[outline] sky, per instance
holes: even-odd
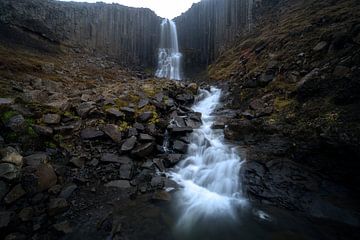
[[[63,1],[86,2],[100,2],[113,3],[117,3],[128,6],[135,7],[139,7],[150,8],[160,17],[172,19],[180,15],[191,7],[193,3],[199,2],[201,0],[60,0]]]

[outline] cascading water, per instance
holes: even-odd
[[[177,32],[176,25],[173,21],[168,19],[164,19],[161,24],[161,39],[159,51],[158,56],[158,67],[156,73],[155,72],[156,77],[162,78],[166,78],[174,80],[181,80],[181,61],[182,55],[179,51]]]
[[[171,174],[174,180],[184,187],[179,194],[179,203],[181,210],[178,226],[184,229],[190,228],[200,221],[204,219],[223,217],[236,219],[235,208],[246,203],[245,199],[241,197],[239,182],[239,172],[241,164],[241,160],[234,148],[224,143],[224,136],[222,130],[215,130],[211,128],[215,118],[211,115],[219,103],[221,93],[221,89],[211,88],[210,92],[202,89],[201,94],[203,99],[193,106],[193,110],[202,113],[203,125],[192,133],[188,150],[187,158],[181,162]]]

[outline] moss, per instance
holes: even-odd
[[[13,116],[17,115],[17,112],[13,111],[8,111],[4,112],[1,116],[1,119],[4,123],[10,120]]]
[[[132,127],[125,121],[122,121],[118,123],[118,127],[119,125],[118,130],[122,132],[123,132]]]
[[[285,107],[286,108],[292,104],[293,104],[294,100],[290,99],[282,99],[279,97],[277,97],[274,102],[274,106],[277,111],[283,111]]]
[[[44,143],[45,147],[49,148],[53,148],[53,149],[57,148],[57,145],[56,144],[52,142],[47,141],[45,142]]]
[[[33,128],[29,126],[28,128],[27,126],[26,133],[27,135],[32,138],[37,138],[38,137],[37,133],[33,130]]]

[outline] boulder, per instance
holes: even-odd
[[[180,94],[176,96],[176,100],[181,103],[184,104],[192,104],[194,101],[194,95],[189,93],[182,93],[184,94]]]
[[[105,184],[104,186],[107,187],[111,187],[123,189],[130,188],[131,186],[130,187],[130,182],[127,180],[114,180],[116,181],[111,181]]]
[[[275,78],[275,74],[272,72],[266,72],[265,74],[264,72],[258,80],[258,84],[261,86],[265,86],[271,82]]]
[[[24,161],[25,165],[30,166],[37,167],[42,164],[46,164],[49,160],[49,158],[47,154],[43,152],[38,152],[40,153],[37,153],[24,157]]]
[[[155,140],[155,138],[147,134],[140,134],[139,137],[139,141],[146,142],[156,141]]]
[[[60,198],[68,199],[78,187],[77,186],[76,184],[72,184],[70,185],[69,185],[63,188],[59,195]]]
[[[240,120],[233,121],[228,124],[225,128],[224,131],[224,135],[226,139],[233,140],[243,140],[250,136],[253,136],[258,130],[256,126],[249,120],[244,119],[242,120],[238,119]]]
[[[81,131],[80,135],[83,140],[91,140],[100,138],[104,136],[104,132],[101,131],[94,128],[86,128]]]
[[[45,124],[59,124],[61,120],[61,116],[58,114],[46,114],[43,116],[43,120]]]
[[[2,158],[1,157],[1,162],[11,163],[17,166],[20,166],[20,168],[23,164],[23,158],[17,151],[17,150],[11,147],[7,147],[0,150],[0,154]]]
[[[125,115],[126,120],[131,121],[135,120],[134,119],[135,114],[135,110],[132,108],[127,107],[123,107],[120,109]]]
[[[69,209],[69,205],[65,198],[54,198],[52,199],[51,199],[48,205],[47,212],[49,216],[53,216],[58,215],[65,212]]]
[[[58,111],[62,111],[63,112],[68,111],[71,106],[68,100],[69,99],[59,99],[57,100],[51,101],[50,103],[44,104],[47,106],[53,108]]]
[[[14,104],[14,100],[9,98],[0,98],[0,108],[5,107],[3,106],[8,106],[12,104]]]
[[[145,99],[140,99],[139,103],[138,104],[138,108],[140,109],[144,107],[149,103],[149,99],[143,98]]]
[[[77,107],[76,111],[78,115],[82,118],[83,118],[87,117],[88,113],[96,108],[95,106],[95,103],[93,102],[84,102],[82,103]]]
[[[102,129],[102,131],[116,143],[120,144],[122,140],[122,134],[118,129],[120,128],[116,125],[110,124],[106,124]]]
[[[0,178],[2,178],[8,180],[12,180],[17,179],[20,175],[20,171],[19,167],[15,166],[14,164],[8,163],[0,163]]]
[[[24,172],[21,180],[24,188],[27,192],[34,193],[41,192],[50,188],[55,185],[56,185],[57,181],[57,176],[53,168],[50,164],[40,164],[39,166],[33,167],[34,166],[24,168]]]
[[[170,201],[172,199],[170,193],[169,193],[165,191],[156,191],[152,196],[152,200],[155,201]]]
[[[133,171],[133,165],[129,163],[127,164],[122,164],[120,167],[119,171],[120,179],[123,179],[128,180],[132,179]]]
[[[120,157],[116,154],[110,153],[103,153],[101,157],[101,161],[107,163],[122,163],[122,161]]]
[[[12,117],[5,123],[5,126],[9,128],[13,131],[17,133],[20,133],[25,131],[27,127],[27,124],[23,116],[21,115],[16,115]]]
[[[175,165],[182,159],[183,155],[181,154],[167,154],[165,162],[165,166],[169,168],[170,167],[174,166]]]
[[[24,196],[25,196],[26,193],[22,186],[19,184],[17,185],[11,189],[11,191],[5,196],[4,201],[7,204],[11,204],[13,203]]]
[[[85,160],[82,158],[76,157],[72,157],[69,162],[76,167],[80,168],[84,167],[85,163]]]
[[[152,142],[148,143],[142,144],[133,149],[131,152],[132,155],[137,157],[142,158],[146,157],[152,154],[154,149],[155,144]]]
[[[183,142],[184,141],[175,140],[173,144],[173,150],[180,153],[186,153],[187,151],[187,144]]]
[[[143,112],[145,113],[141,113],[137,118],[137,119],[139,122],[143,122],[143,123],[147,122],[153,117],[153,113],[151,112]]]
[[[169,127],[168,128],[168,129],[171,134],[178,135],[183,135],[189,133],[190,133],[194,130],[190,127],[177,127],[171,126]]]
[[[33,130],[40,136],[44,136],[49,137],[53,135],[53,129],[50,127],[38,125],[32,125]]]
[[[131,151],[135,146],[137,139],[135,136],[133,136],[129,138],[125,140],[126,141],[122,144],[121,149],[121,151],[128,152],[126,151]]]
[[[164,185],[164,179],[160,176],[156,176],[152,178],[150,183],[153,188],[158,189],[162,189]]]
[[[156,166],[159,170],[159,171],[164,172],[166,171],[164,164],[163,159],[159,158],[155,158],[154,160],[153,158],[153,161]]]
[[[124,118],[125,116],[125,114],[118,110],[114,108],[110,108],[106,110],[106,112],[109,116],[117,119]]]

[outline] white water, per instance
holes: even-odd
[[[174,80],[181,80],[181,61],[182,55],[179,51],[177,32],[176,25],[173,21],[168,19],[164,19],[161,24],[161,39],[159,51],[158,56],[158,68],[155,75],[160,78],[166,78]]]
[[[175,181],[184,187],[180,192],[179,203],[181,210],[181,215],[179,219],[178,226],[184,228],[190,228],[196,224],[200,220],[211,217],[219,217],[236,218],[235,208],[242,206],[247,202],[242,197],[239,184],[239,172],[241,164],[241,160],[234,148],[224,143],[224,136],[222,130],[213,130],[211,127],[214,121],[213,112],[219,104],[221,93],[221,89],[211,88],[211,91],[202,90],[201,93],[204,98],[193,107],[194,111],[202,113],[202,119],[203,123],[200,129],[194,130],[191,136],[191,143],[188,149],[187,158],[181,162],[171,174]]]

